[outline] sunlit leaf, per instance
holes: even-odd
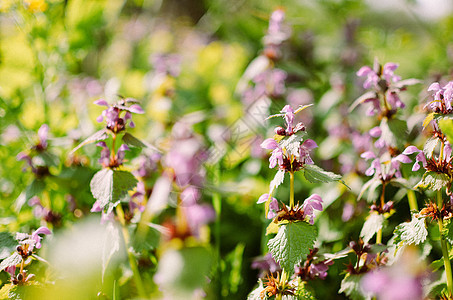
[[[292,273],[294,269],[295,264],[299,263],[309,252],[309,249],[313,247],[314,242],[317,237],[316,227],[305,222],[292,222],[281,226],[276,236],[267,243],[268,247],[273,257],[280,265],[283,269]]]

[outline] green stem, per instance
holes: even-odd
[[[110,159],[112,162],[115,161],[115,148],[116,140],[117,136],[116,133],[113,133],[112,142],[111,155]]]
[[[443,229],[443,219],[439,217],[438,223],[440,235],[441,246],[444,263],[447,280],[447,284],[449,296],[450,298],[453,294],[453,280],[451,264],[449,257],[449,254],[448,245],[446,241],[442,235]],[[437,196],[438,207],[443,207],[442,191],[438,189]]]
[[[292,171],[288,173],[290,173],[290,209],[292,210],[294,207],[294,172]]]
[[[407,196],[409,204],[410,210],[413,211],[418,211],[418,206],[416,196],[414,191],[412,190],[408,190],[407,192]]]
[[[133,254],[129,249],[130,239],[129,233],[127,228],[124,216],[124,211],[119,203],[116,207],[116,212],[120,222],[122,226],[122,230],[124,241],[128,256],[130,266],[133,273],[133,277],[136,285],[139,296],[142,299],[146,299],[148,298],[139,272],[137,263]]]

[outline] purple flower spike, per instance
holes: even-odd
[[[286,132],[289,134],[291,134],[293,130],[293,127],[295,115],[294,111],[290,105],[286,105],[281,111],[281,112],[286,114],[284,116],[287,127]]]

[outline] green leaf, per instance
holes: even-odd
[[[294,269],[295,264],[299,263],[309,252],[309,249],[313,247],[314,242],[317,237],[316,227],[304,222],[292,222],[281,226],[276,236],[267,243],[268,247],[273,257],[280,265],[283,269],[292,273]]]
[[[40,152],[35,158],[40,160],[44,163],[40,165],[44,165],[49,167],[52,166],[58,166],[59,162],[59,160],[58,156],[48,152]]]
[[[442,131],[446,136],[448,140],[452,145],[453,141],[453,120],[451,119],[443,119],[438,121],[439,126]]]
[[[315,165],[305,165],[303,171],[304,169],[304,175],[307,180],[312,183],[326,183],[335,181],[339,181],[341,180],[341,176],[336,174],[332,172],[326,171],[319,167]]]
[[[339,293],[345,293],[350,299],[355,300],[361,300],[366,298],[361,294],[360,283],[363,275],[351,275],[348,273],[342,281]]]
[[[374,186],[374,189],[372,190],[370,189],[369,193],[371,193],[376,189],[378,185],[382,184],[382,182],[379,178],[375,177],[374,177],[368,181],[363,185],[361,190],[358,196],[357,200],[360,200],[365,192],[372,186]],[[378,184],[377,186],[375,185]]]
[[[367,92],[356,99],[350,107],[349,110],[349,112],[351,112],[359,105],[367,100],[371,99],[375,99],[378,98],[378,97],[376,93],[377,92],[369,91]]]
[[[17,287],[17,285],[12,285],[14,284],[10,283],[8,284],[3,285],[3,286],[0,290],[0,299],[10,299],[9,295],[11,291],[15,290]]]
[[[368,243],[371,238],[383,227],[384,220],[384,216],[379,214],[371,214],[367,219],[365,222],[361,231],[360,236],[366,244],[367,243]]]
[[[428,235],[428,232],[425,225],[425,218],[416,217],[415,215],[412,215],[412,220],[409,222],[405,222],[400,224],[395,228],[394,233],[395,237],[393,242],[397,245],[397,249],[404,245],[409,245],[413,244],[417,245],[425,241]]]
[[[453,223],[450,219],[444,221],[442,235],[450,244],[451,245],[453,245]]]
[[[423,129],[427,127],[432,120],[434,119],[435,113],[431,113],[427,115],[423,122]]]
[[[27,186],[25,196],[26,200],[24,201],[27,201],[34,196],[39,196],[45,188],[45,184],[44,180],[38,179],[34,179],[32,183],[31,184]]]
[[[103,169],[95,174],[92,179],[90,183],[90,187],[94,198],[98,201],[101,208],[103,208],[109,204],[114,206],[118,200],[119,202],[123,196],[127,194],[128,191],[136,187],[138,182],[132,173],[125,171],[107,169]]]
[[[118,227],[113,224],[113,222],[108,222],[106,229],[106,233],[103,238],[102,245],[102,279],[104,279],[105,272],[109,263],[111,259],[114,255],[120,248],[120,233]]]
[[[132,147],[141,148],[149,148],[155,151],[160,152],[157,148],[150,144],[142,141],[135,137],[131,134],[126,132],[123,136],[122,139],[123,142]]]
[[[0,232],[0,259],[4,259],[10,255],[12,251],[14,251],[18,243],[17,242],[13,235],[12,235],[8,232]]]
[[[387,118],[383,118],[380,125],[380,128],[382,132],[381,137],[387,144],[394,147],[398,147],[402,146],[402,142],[407,134],[407,125],[404,121],[397,119],[392,119],[388,120]]]
[[[87,138],[70,152],[70,156],[71,155],[76,151],[82,147],[88,144],[103,140],[107,139],[109,136],[108,132],[106,128],[103,129],[99,131],[98,131],[92,135]]]
[[[435,137],[430,137],[426,142],[424,146],[423,151],[427,159],[430,159],[432,156],[434,151],[440,140],[439,138]]]
[[[450,181],[449,177],[446,174],[429,171],[423,175],[423,176],[419,183],[413,188],[417,189],[418,188],[436,190],[440,190],[444,187],[448,185]]]
[[[15,251],[15,252],[8,257],[3,260],[0,264],[0,270],[3,270],[8,267],[17,265],[18,264],[22,262],[22,258],[19,253]]]

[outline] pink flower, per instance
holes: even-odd
[[[414,153],[418,153],[416,157],[416,160],[413,166],[412,171],[418,171],[420,168],[420,162],[422,163],[423,167],[426,167],[427,163],[426,158],[423,152],[416,147],[414,146],[409,146],[401,153],[404,155],[410,155]]]
[[[309,198],[305,199],[304,203],[303,203],[302,207],[304,211],[304,218],[309,216],[309,222],[312,226],[314,223],[314,210],[322,211],[323,210],[322,203],[323,202],[321,197],[317,194],[312,194]]]
[[[276,217],[279,209],[278,201],[276,198],[272,197],[269,205],[269,211],[267,217],[268,219],[272,219]],[[257,202],[257,204],[265,203],[269,198],[270,197],[267,193],[260,196]]]

